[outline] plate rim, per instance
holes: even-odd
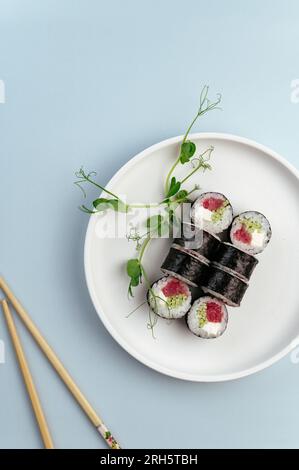
[[[97,314],[107,330],[115,341],[129,354],[143,364],[152,369],[165,375],[178,379],[195,382],[220,382],[234,380],[254,374],[272,365],[284,357],[299,344],[299,335],[278,353],[257,365],[241,371],[224,374],[215,374],[210,376],[186,373],[168,368],[156,362],[149,359],[133,347],[125,340],[114,329],[106,317],[94,290],[92,280],[91,269],[88,255],[94,226],[96,221],[95,217],[91,216],[86,231],[84,246],[84,269],[86,282],[89,294]],[[236,135],[227,133],[209,132],[190,133],[189,139],[204,139],[225,140],[249,146],[265,153],[275,161],[277,161],[288,170],[299,182],[299,171],[281,155],[264,145],[250,139]],[[154,151],[159,150],[169,145],[182,141],[183,135],[179,135],[164,140],[148,147],[134,156],[119,169],[112,177],[106,185],[106,189],[111,189],[113,185],[117,182],[128,169]]]

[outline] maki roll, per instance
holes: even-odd
[[[171,247],[169,252],[161,267],[162,272],[166,274],[170,275],[194,287],[199,286],[203,281],[208,269],[208,262],[204,259],[200,259],[196,258],[189,254],[181,250],[179,245],[177,249],[176,247]]]
[[[195,287],[199,287],[204,280],[208,272],[208,267],[209,267],[208,263],[203,260],[187,255],[187,260],[182,266],[179,273],[182,279],[187,283]]]
[[[216,338],[222,335],[226,329],[228,320],[228,315],[226,307],[221,301],[209,296],[205,296],[196,300],[193,304],[187,316],[187,325],[191,332],[197,336],[207,339]]]
[[[216,253],[214,260],[213,265],[216,266],[229,273],[235,275],[246,282],[250,279],[252,273],[258,263],[258,261],[255,257],[244,252],[229,243],[221,243]]]
[[[169,274],[174,276],[175,277],[180,274],[181,267],[182,267],[187,260],[188,256],[187,254],[182,251],[175,249],[175,247],[171,247],[166,257],[161,266],[161,270],[166,274]]]
[[[148,291],[147,295],[147,299],[149,306],[152,310],[155,313],[161,317],[169,319],[177,319],[183,317],[189,309],[191,304],[191,292],[187,284],[182,281],[171,276],[166,276],[154,283]]]
[[[233,209],[228,199],[223,194],[215,192],[208,192],[202,194],[193,204],[191,210],[191,217],[195,225],[209,233],[216,234],[220,233],[227,229],[231,224],[233,217]]]
[[[220,243],[219,238],[212,234],[195,226],[194,224],[190,224],[184,223],[182,226],[182,233],[180,238],[175,238],[173,244],[174,247],[181,247],[181,249],[194,255],[194,256],[199,255],[207,260],[213,259],[214,255],[217,250]]]
[[[239,306],[248,287],[248,284],[237,277],[217,267],[213,266],[209,270],[208,277],[204,281],[201,287],[204,292],[209,294],[221,300],[228,305],[233,307],[237,307]]]
[[[233,221],[230,233],[231,242],[237,247],[247,253],[252,255],[257,254],[263,251],[271,239],[272,232],[270,224],[266,217],[259,212],[253,211],[247,211],[238,215]]]

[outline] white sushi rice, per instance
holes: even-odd
[[[196,300],[193,304],[187,316],[187,324],[191,332],[197,336],[207,339],[216,338],[222,335],[226,329],[228,320],[228,315],[226,307],[222,302],[215,298],[209,296],[205,296]],[[200,326],[199,310],[200,306],[205,304],[209,302],[212,302],[220,306],[222,311],[222,322],[212,322],[208,321],[202,326]]]
[[[186,299],[179,305],[177,307],[169,306],[168,302],[170,297],[165,296],[163,292],[163,288],[167,285],[168,282],[175,279],[175,278],[171,276],[167,276],[162,278],[152,285],[151,290],[152,291],[148,291],[148,301],[149,305],[153,312],[162,317],[168,319],[175,319],[182,318],[188,311],[191,305],[191,292],[187,284],[183,281],[179,280],[185,288],[186,294]],[[155,297],[150,293],[152,292]]]
[[[233,217],[233,212],[232,207],[229,201],[223,194],[214,192],[208,192],[202,194],[193,204],[191,210],[191,218],[196,226],[212,234],[220,233],[227,229],[230,225],[232,221]],[[224,209],[220,219],[215,221],[213,219],[213,214],[216,211],[212,211],[203,207],[203,201],[208,198],[212,198],[221,199],[228,204],[226,206]]]
[[[272,233],[270,224],[266,217],[259,212],[255,211],[247,211],[240,214],[234,219],[230,232],[230,236],[232,244],[241,250],[249,254],[254,255],[262,252],[270,241]],[[249,243],[242,242],[241,240],[236,239],[235,234],[236,231],[241,229],[244,224],[244,220],[252,221],[252,222],[260,225],[262,228],[254,230],[250,233],[251,235],[251,242]]]

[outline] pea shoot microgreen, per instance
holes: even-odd
[[[92,204],[93,208],[89,209],[84,205],[82,205],[78,208],[84,212],[92,214],[98,212],[104,211],[110,208],[116,211],[123,212],[127,212],[128,208],[127,204],[121,200],[118,196],[106,188],[102,186],[98,183],[94,181],[93,177],[98,174],[94,171],[87,173],[86,174],[82,166],[78,172],[74,173],[78,180],[73,183],[80,188],[85,198],[86,198],[86,192],[82,184],[85,183],[89,183],[93,185],[99,189],[103,192],[112,197],[108,199],[102,197],[94,200]]]
[[[217,94],[217,99],[213,102],[208,99],[209,86],[204,86],[201,93],[199,107],[182,140],[178,156],[168,172],[164,185],[164,197],[160,202],[152,204],[132,204],[124,202],[119,196],[95,181],[96,171],[86,173],[82,167],[75,174],[78,179],[74,182],[82,191],[85,199],[87,195],[83,184],[87,183],[101,190],[107,197],[99,197],[94,200],[90,209],[84,203],[79,207],[84,213],[93,214],[110,210],[127,213],[134,208],[150,208],[154,207],[163,209],[163,213],[156,214],[148,217],[145,223],[145,234],[140,234],[135,227],[131,227],[130,232],[127,236],[127,240],[135,242],[135,246],[137,257],[129,259],[126,264],[126,270],[129,280],[128,293],[129,297],[133,297],[135,288],[145,281],[150,296],[157,301],[143,263],[144,254],[152,238],[162,237],[164,233],[171,233],[177,221],[175,211],[180,205],[190,200],[190,195],[201,188],[196,184],[190,191],[182,187],[196,172],[200,171],[212,170],[209,161],[214,148],[210,147],[196,157],[197,145],[187,138],[199,117],[214,109],[220,109],[218,105],[221,100],[221,95]],[[191,170],[179,181],[174,174],[178,165],[185,165],[191,163]],[[149,315],[148,326],[152,331],[157,321],[157,316],[149,307]]]
[[[181,186],[181,182],[176,180],[176,178],[174,175],[171,179],[170,186],[166,195],[166,198],[169,198],[173,196],[179,191]]]
[[[139,259],[129,259],[127,262],[126,270],[127,268],[127,274],[130,279],[128,290],[129,296],[133,296],[132,288],[138,286],[141,281],[142,275],[142,268]]]
[[[180,146],[180,152],[176,160],[170,169],[167,175],[165,183],[165,195],[167,196],[170,188],[172,176],[173,173],[179,163],[184,164],[188,163],[196,152],[196,147],[195,143],[188,140],[188,136],[198,118],[202,116],[208,112],[215,109],[220,109],[218,105],[220,104],[221,100],[221,95],[218,93],[217,98],[213,103],[208,98],[209,86],[204,86],[201,93],[200,98],[200,102],[198,110],[196,114],[188,128],[183,138],[183,140]]]
[[[180,155],[180,161],[183,165],[184,164],[190,161],[190,160],[195,153],[196,149],[196,145],[192,142],[190,141],[186,141],[181,144]]]

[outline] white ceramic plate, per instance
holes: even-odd
[[[147,306],[143,307],[127,319],[126,314],[145,299],[146,289],[141,287],[133,300],[127,300],[127,279],[124,266],[126,261],[134,255],[134,245],[123,239],[99,239],[96,234],[97,215],[90,218],[85,245],[85,269],[88,288],[95,307],[102,321],[112,336],[127,352],[146,365],[162,373],[182,379],[196,381],[220,381],[238,378],[254,373],[272,364],[289,352],[298,343],[299,329],[299,295],[298,290],[299,268],[299,173],[279,155],[261,145],[243,138],[224,134],[208,133],[191,135],[200,151],[212,144],[215,148],[212,158],[213,171],[203,174],[198,174],[190,184],[199,183],[203,191],[218,191],[225,194],[231,201],[236,213],[247,210],[257,210],[265,214],[271,222],[273,233],[272,240],[264,252],[259,255],[260,262],[253,275],[248,289],[240,308],[229,308],[229,324],[224,336],[214,340],[205,340],[197,338],[188,331],[183,320],[170,322],[160,319],[155,330],[155,341],[146,326],[148,315]],[[118,171],[108,184],[109,189],[119,194],[126,194],[129,201],[153,202],[161,199],[164,181],[167,170],[176,157],[182,137],[175,137],[150,147],[132,159]],[[159,268],[171,242],[165,239],[153,241],[144,260],[152,281],[162,277]]]

